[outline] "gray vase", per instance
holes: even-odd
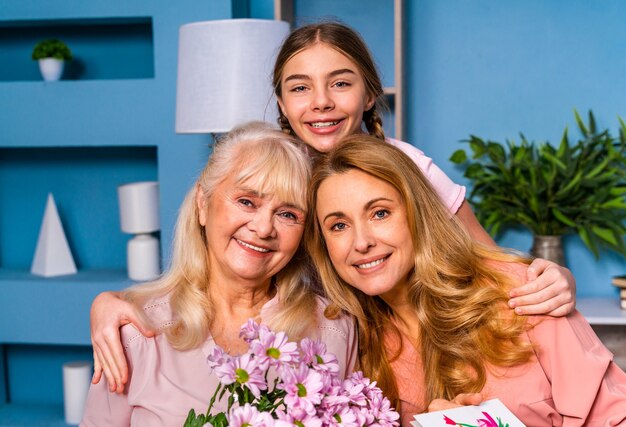
[[[534,235],[533,244],[530,250],[530,254],[535,257],[546,259],[554,262],[562,266],[565,266],[564,253],[562,243],[562,236],[554,236]]]

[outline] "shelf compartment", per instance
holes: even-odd
[[[157,148],[152,147],[23,147],[19,148],[0,148],[0,267],[29,271],[35,251],[48,193],[52,193],[55,199],[63,227],[78,269],[123,269],[126,265],[126,243],[131,236],[121,233],[117,195],[117,186],[130,182],[157,179]]]
[[[91,302],[96,295],[105,290],[120,290],[132,284],[124,269],[104,270],[81,270],[77,274],[50,278],[44,278],[32,275],[27,271],[1,268],[0,273],[0,343],[21,344],[84,345],[90,345],[89,311]]]
[[[17,81],[42,81],[37,62],[31,59],[32,50],[37,42],[44,39],[55,38],[63,40],[72,51],[74,59],[65,64],[63,80],[142,79],[154,77],[154,47],[152,17],[129,17],[125,18],[73,19],[6,21],[0,21],[0,63],[4,64],[0,69],[0,82]]]
[[[18,427],[27,426],[68,427],[64,420],[63,405],[29,404],[0,404],[0,427]]]

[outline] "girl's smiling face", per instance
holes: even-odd
[[[356,133],[362,132],[363,113],[371,108],[375,102],[375,97],[367,93],[364,80],[356,64],[343,54],[323,42],[319,42],[299,52],[286,62],[282,73],[281,84],[281,96],[278,100],[279,105],[296,135],[305,143],[320,152],[326,152],[333,148],[342,137]]]
[[[394,299],[406,292],[409,275],[414,267],[414,250],[407,220],[407,213],[400,193],[388,183],[358,170],[354,169],[325,179],[318,188],[316,213],[331,261],[339,275],[344,281],[368,295],[380,295],[386,300]]]

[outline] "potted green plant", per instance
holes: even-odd
[[[529,142],[522,133],[520,143],[506,140],[506,144],[484,140],[472,134],[468,142],[471,159],[464,150],[458,150],[449,158],[453,163],[464,166],[464,176],[470,180],[472,188],[468,198],[474,207],[479,220],[494,237],[503,229],[513,226],[523,226],[535,234],[531,254],[564,263],[561,246],[561,236],[570,233],[576,233],[597,258],[601,248],[607,248],[626,256],[626,246],[624,242],[626,211],[626,126],[620,118],[620,138],[613,138],[607,130],[598,131],[593,114],[590,110],[587,125],[575,111],[575,118],[582,137],[574,143],[570,143],[566,127],[558,148],[546,143]],[[552,245],[557,245],[554,254],[549,250]],[[539,251],[542,247],[548,249],[547,253]]]
[[[57,39],[47,39],[39,42],[35,45],[32,54],[32,59],[38,61],[40,70],[45,81],[55,81],[59,80],[62,74],[64,66],[64,62],[72,59],[72,55],[71,51],[65,43]]]

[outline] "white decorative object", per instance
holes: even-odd
[[[63,363],[63,387],[64,405],[65,423],[72,425],[78,425],[83,417],[85,403],[90,385],[92,373],[92,366],[90,362],[82,361]]]
[[[76,266],[69,247],[60,219],[56,205],[52,193],[48,194],[46,207],[31,268],[31,273],[37,275],[48,277],[72,274],[77,272]]]
[[[138,281],[145,281],[157,278],[160,273],[160,254],[158,238],[150,233],[160,230],[159,199],[159,186],[157,181],[146,181],[126,184],[118,187],[118,193],[121,228],[123,232],[137,235],[129,240],[127,247],[127,264],[128,274],[131,279]]]
[[[176,133],[216,133],[227,132],[236,125],[253,120],[277,121],[276,103],[271,83],[272,70],[280,45],[289,32],[289,25],[284,21],[255,19],[230,19],[182,24],[179,33],[178,73],[177,79]]]
[[[40,71],[44,80],[49,82],[56,81],[60,80],[64,69],[64,60],[60,60],[55,58],[44,58],[38,60]]]

